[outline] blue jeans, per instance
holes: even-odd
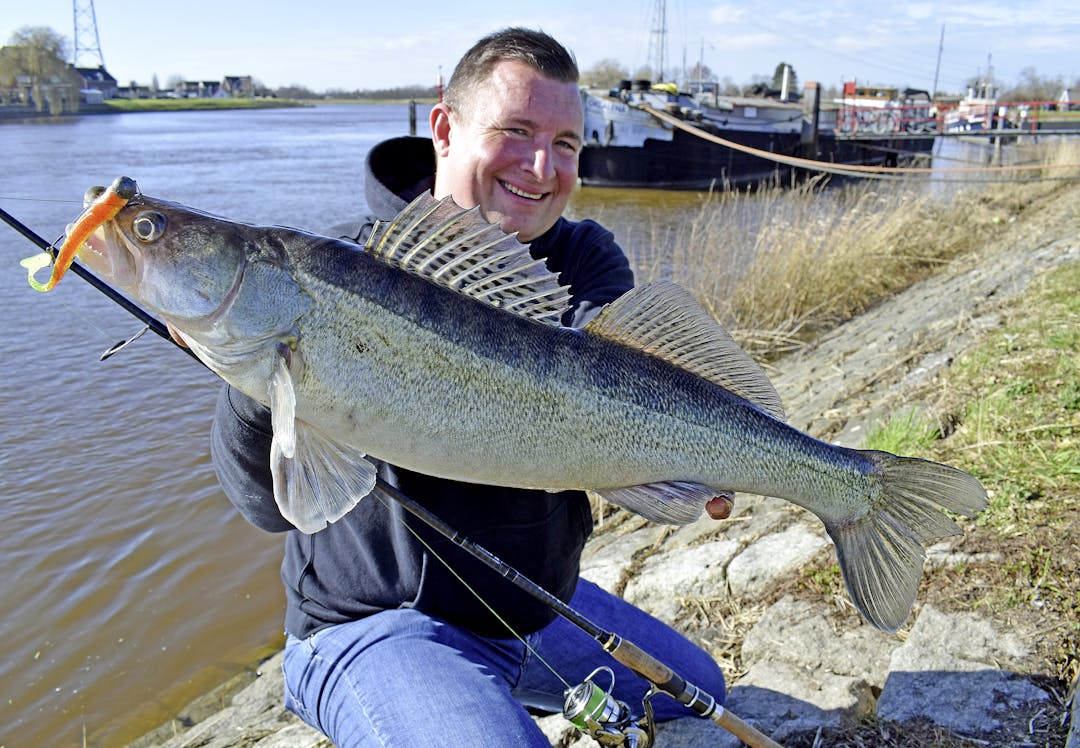
[[[639,715],[648,683],[611,658],[593,638],[562,618],[525,637],[535,654],[516,639],[486,638],[411,609],[396,609],[323,629],[303,640],[288,636],[284,658],[285,706],[327,736],[340,748],[359,746],[531,746],[551,748],[525,707],[561,713],[566,685],[545,664],[573,686],[601,665],[615,671],[615,696]],[[570,605],[591,621],[638,645],[722,703],[726,695],[722,672],[709,655],[667,625],[586,580],[581,580]],[[662,693],[652,700],[658,721],[694,714]],[[595,681],[605,691],[610,681],[603,673]]]

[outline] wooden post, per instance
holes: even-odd
[[[808,81],[804,87],[804,100],[807,96],[810,101],[810,114],[808,128],[805,128],[800,142],[804,156],[814,159],[818,157],[818,143],[820,116],[820,98],[821,92],[820,85],[814,81]]]

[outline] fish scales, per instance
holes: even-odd
[[[607,306],[581,330],[558,326],[567,292],[521,245],[448,199],[419,198],[390,224],[376,227],[366,248],[285,228],[247,226],[141,195],[128,199],[133,182],[117,180],[110,205],[124,203],[87,242],[80,258],[167,322],[207,365],[240,390],[270,407],[274,431],[269,459],[280,512],[303,532],[315,532],[342,516],[371,491],[376,477],[368,455],[414,470],[463,481],[542,489],[589,489],[656,522],[691,522],[715,493],[733,490],[784,498],[817,514],[833,540],[849,594],[866,620],[889,632],[903,624],[915,599],[927,542],[960,532],[948,512],[972,516],[986,505],[986,492],[972,475],[934,462],[830,445],[784,423],[779,399],[764,373],[682,288],[663,283],[637,287]]]
[[[325,296],[309,285],[304,289],[316,300],[313,310],[299,320],[306,375],[297,381],[298,400],[329,405],[325,412],[300,414],[320,423],[343,411],[357,430],[350,441],[371,455],[414,470],[453,479],[544,489],[601,488],[661,481],[673,475],[711,485],[729,485],[738,490],[790,495],[793,485],[781,485],[783,470],[736,478],[723,469],[724,464],[749,464],[756,448],[780,443],[790,448],[770,462],[776,466],[810,444],[794,430],[749,407],[742,401],[659,359],[568,328],[556,328],[510,315],[493,315],[487,306],[416,276],[404,276],[357,252],[348,259],[367,268],[343,274],[350,282],[327,286],[335,295]],[[345,383],[347,410],[326,391],[306,391],[307,378],[319,372],[347,370],[343,362],[356,358],[357,347],[365,349],[362,373]],[[335,361],[307,361],[306,348],[338,351]],[[723,441],[737,448],[720,453],[715,447],[717,433],[739,431]],[[759,445],[744,438],[764,428],[778,432]],[[303,263],[296,262],[300,284],[305,288]]]

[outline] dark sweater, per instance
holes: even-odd
[[[253,525],[269,531],[288,531],[282,570],[287,597],[286,629],[300,639],[327,625],[357,619],[385,609],[413,607],[485,635],[503,637],[510,633],[435,556],[441,557],[485,601],[490,602],[519,634],[545,626],[555,615],[393,503],[387,507],[370,495],[341,519],[311,536],[298,532],[281,517],[273,497],[269,465],[271,432],[269,410],[226,385],[219,398],[212,433],[212,462],[227,496]],[[419,502],[471,540],[478,543],[566,602],[576,588],[580,553],[593,525],[586,495],[572,490],[556,493],[462,483],[431,477],[380,463],[379,476]],[[611,233],[592,221],[573,222],[563,218],[529,246],[534,257],[544,257],[547,265],[572,292],[573,306],[563,323],[577,323],[588,311],[611,301],[633,286],[632,271]],[[435,159],[429,138],[397,138],[377,145],[368,155],[365,194],[373,218],[391,219],[417,194],[432,187]],[[364,241],[372,223],[371,218],[330,232],[355,241]]]

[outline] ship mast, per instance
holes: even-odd
[[[664,81],[664,71],[667,35],[666,16],[666,0],[657,0],[654,9],[653,27],[650,33],[650,52],[648,59],[656,62],[656,66],[652,72],[657,83]]]

